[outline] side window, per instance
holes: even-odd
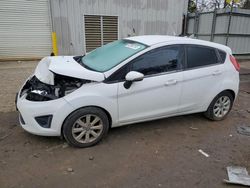
[[[218,63],[218,60],[215,49],[207,47],[191,45],[188,45],[187,48],[187,68],[193,68],[198,67],[215,64]]]
[[[106,81],[109,82],[114,82],[121,81],[125,80],[125,77],[128,72],[129,72],[130,68],[129,69],[130,65],[131,64],[127,64],[125,65],[112,74],[110,77],[108,77]]]
[[[224,51],[220,50],[218,50],[220,57],[222,61],[222,63],[224,63],[226,58],[226,53]]]
[[[181,68],[181,60],[183,57],[183,50],[177,45],[173,45],[175,46],[170,46],[158,48],[148,52],[140,56],[131,62],[131,70],[136,71],[137,71],[146,75],[158,74],[159,73],[177,70]]]

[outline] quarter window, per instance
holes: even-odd
[[[181,51],[179,46],[170,46],[168,47],[163,47],[155,49],[144,54],[132,61],[131,69],[134,71],[137,71],[144,74],[145,75],[151,75],[160,73],[165,72],[173,71],[177,70],[181,68],[181,60],[183,56],[182,49]]]
[[[129,72],[130,68],[129,64],[126,64],[126,65],[119,69],[109,77],[108,77],[106,81],[109,82],[115,82],[124,81],[125,79],[126,74]]]
[[[215,49],[206,47],[198,46],[187,46],[187,68],[192,68],[204,66],[210,65],[218,63],[218,60]]]
[[[221,58],[223,64],[225,61],[226,57],[226,53],[220,50],[219,49],[219,54]]]

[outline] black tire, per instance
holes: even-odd
[[[89,147],[94,145],[101,141],[102,138],[107,134],[109,127],[109,121],[107,116],[105,112],[102,110],[98,108],[94,107],[85,107],[87,108],[82,108],[75,111],[67,117],[63,125],[63,133],[64,137],[68,143],[70,145],[76,147],[84,148],[85,147]],[[82,132],[91,131],[90,125],[88,126],[82,126],[81,125],[77,123],[79,119],[84,123],[81,118],[86,118],[88,115],[88,118],[90,114],[90,119],[94,117],[95,118],[96,117],[100,118],[100,125],[102,122],[102,128],[98,134],[99,134],[95,139],[95,140],[85,143],[78,141],[75,137],[77,133],[73,133],[73,128],[77,129],[81,128],[85,131],[81,130]],[[90,136],[91,138],[91,133],[88,133],[88,140]],[[86,141],[86,135],[87,133],[84,134]],[[84,130],[88,128],[85,127],[88,127],[89,130]],[[79,126],[78,128],[74,126]]]
[[[206,117],[211,120],[215,121],[219,121],[225,119],[227,115],[228,115],[232,108],[234,100],[234,98],[231,92],[227,91],[224,91],[222,92],[216,96],[210,104],[206,112],[204,113],[205,117]],[[227,113],[221,117],[217,117],[214,112],[215,105],[216,103],[221,97],[228,97],[230,101],[230,105]]]

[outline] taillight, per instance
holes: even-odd
[[[237,71],[241,70],[240,69],[240,64],[239,64],[234,56],[230,55],[230,60],[231,62],[234,66]]]

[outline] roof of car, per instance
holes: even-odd
[[[230,48],[224,45],[212,42],[202,40],[194,39],[186,37],[181,37],[162,35],[144,35],[142,36],[136,36],[127,38],[125,39],[130,40],[144,44],[148,46],[152,46],[160,43],[176,41],[182,41],[186,44],[195,44],[208,46],[224,50],[231,54],[232,52]]]

